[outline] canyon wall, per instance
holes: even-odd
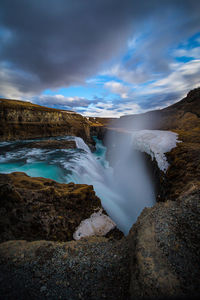
[[[94,143],[93,142],[90,135],[90,122],[84,117],[74,112],[44,107],[27,102],[12,100],[0,99],[0,140],[3,141],[8,140],[38,138],[45,137],[49,137],[65,135],[69,135],[78,136],[84,139],[89,145]]]

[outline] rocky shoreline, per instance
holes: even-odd
[[[150,208],[145,208],[132,228],[127,238],[117,240],[113,237],[96,237],[77,241],[59,242],[50,235],[51,242],[38,240],[47,238],[44,234],[33,242],[19,241],[28,238],[20,234],[16,236],[19,240],[5,241],[16,237],[14,235],[3,239],[4,243],[0,243],[0,260],[1,268],[0,283],[2,294],[0,299],[22,299],[27,297],[33,299],[78,299],[141,299],[187,297],[194,297],[200,295],[200,274],[199,270],[200,258],[200,157],[200,89],[196,89],[188,94],[183,100],[163,110],[145,114],[147,126],[153,114],[160,121],[153,129],[171,130],[179,134],[179,138],[182,142],[166,155],[170,164],[166,174],[156,171],[160,186],[160,202]],[[12,201],[18,199],[19,203],[25,199],[27,194],[26,189],[42,198],[38,191],[38,182],[34,183],[35,179],[29,179],[34,184],[29,186],[25,173],[23,180],[13,188],[9,180],[16,175],[11,174],[4,178],[0,199],[3,207],[10,202],[3,203],[8,196]],[[45,191],[49,189],[48,199],[58,199],[57,203],[62,200],[63,188],[60,192],[57,183],[50,184],[47,179],[40,179],[40,183]],[[80,205],[79,214],[82,209],[82,201],[86,201],[87,211],[89,204],[92,187],[83,187],[85,193],[77,193],[80,197],[75,197]],[[99,129],[94,129],[94,124],[90,126],[103,138],[105,131],[116,129],[96,126]],[[12,216],[5,223],[17,230]],[[129,116],[137,121],[145,116]],[[115,128],[119,128],[121,120],[115,122]],[[100,202],[93,195],[98,206]],[[59,207],[59,215],[64,208]],[[2,211],[2,216],[6,215],[5,211]],[[76,189],[70,192],[76,194]],[[56,233],[60,232],[60,227]]]

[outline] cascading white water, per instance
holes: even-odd
[[[82,138],[78,137],[74,137],[76,144],[77,148],[81,149],[87,152],[88,153],[90,153],[91,152],[89,148],[85,142],[84,142]]]

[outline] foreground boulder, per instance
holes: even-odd
[[[91,238],[78,241],[65,242],[52,242],[42,241],[28,242],[19,240],[6,242],[0,244],[0,299],[63,299],[70,300],[91,299],[96,300],[100,299],[129,300],[129,280],[130,276],[129,269],[129,255],[128,244],[125,239],[118,241],[109,240],[102,237],[91,237]]]
[[[48,240],[67,241],[73,239],[73,234],[83,219],[89,218],[95,212],[101,208],[101,203],[98,197],[96,196],[92,186],[71,183],[67,184],[61,184],[49,179],[28,177],[25,173],[16,172],[11,174],[0,174],[0,242],[13,239],[25,239],[30,241],[43,239]]]
[[[130,292],[133,299],[137,298],[168,297],[181,297],[186,296],[191,297],[200,294],[200,272],[199,268],[200,262],[200,210],[199,197],[200,189],[192,188],[188,194],[183,197],[181,202],[168,201],[164,203],[158,203],[152,208],[144,209],[137,222],[132,228],[129,235],[129,239],[131,252],[131,277]]]

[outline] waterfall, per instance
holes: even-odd
[[[84,150],[82,154],[78,156],[72,161],[67,163],[65,167],[72,170],[72,174],[71,181],[78,183],[88,184],[93,186],[98,197],[101,199],[102,205],[110,216],[122,231],[126,234],[128,234],[129,229],[136,220],[142,209],[146,206],[151,206],[154,202],[154,196],[151,184],[149,180],[143,163],[139,154],[133,151],[132,141],[129,139],[118,144],[118,152],[115,161],[114,167],[112,168],[107,165],[102,165],[81,138],[75,138],[77,147]],[[98,148],[103,146],[97,144],[97,151],[98,153]]]
[[[155,201],[152,187],[146,171],[145,166],[140,155],[133,148],[133,140],[132,136],[123,135],[123,138],[113,141],[114,146],[112,153],[112,159],[113,163],[111,168],[106,160],[106,148],[96,137],[96,150],[93,154],[84,141],[79,137],[61,137],[53,139],[70,140],[74,140],[78,149],[39,149],[35,148],[31,149],[26,147],[27,142],[23,141],[1,145],[0,168],[0,173],[8,173],[16,171],[26,172],[29,176],[34,176],[50,178],[62,183],[75,182],[73,183],[93,185],[95,191],[97,195],[101,200],[102,205],[109,215],[117,225],[120,230],[127,234],[132,225],[136,220],[142,209],[146,206],[151,206]],[[112,136],[108,139],[112,143]]]

